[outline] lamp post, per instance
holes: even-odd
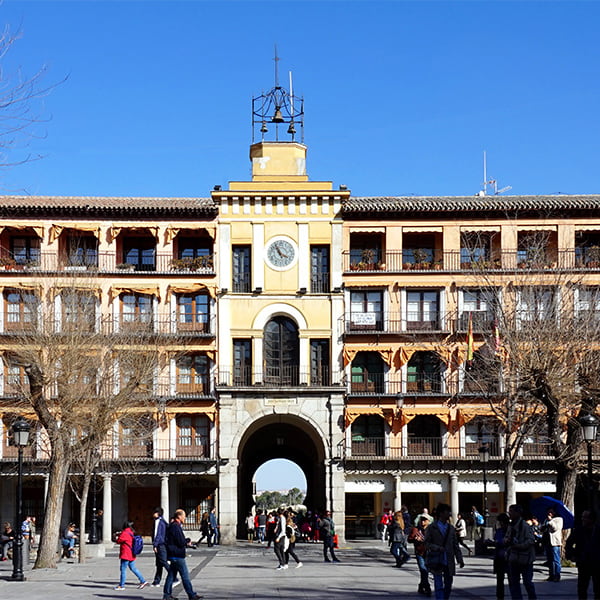
[[[22,507],[22,486],[23,464],[23,448],[28,444],[30,429],[30,424],[22,417],[18,417],[14,423],[12,429],[14,442],[18,449],[18,471],[17,494],[17,508],[15,528],[15,538],[13,552],[13,572],[11,578],[14,581],[24,581],[23,564],[23,537],[21,525],[23,520]]]
[[[593,472],[592,457],[592,445],[597,436],[599,421],[593,414],[587,414],[580,418],[579,422],[582,428],[583,437],[587,445],[588,498],[588,506],[589,510],[593,510],[594,506]]]
[[[484,492],[483,503],[483,517],[484,521],[483,525],[484,529],[487,527],[489,514],[488,511],[487,484],[487,464],[489,461],[490,453],[488,444],[484,443],[478,450],[480,455],[480,460],[482,464],[483,474],[483,484]]]
[[[96,508],[97,498],[96,476],[96,472],[94,468],[92,479],[92,519],[89,540],[89,544],[98,544],[97,512],[97,506]]]

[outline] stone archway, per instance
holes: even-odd
[[[257,469],[267,461],[276,458],[288,459],[298,465],[305,475],[307,483],[307,493],[304,503],[311,509],[323,509],[326,505],[326,489],[325,446],[319,435],[312,425],[302,418],[292,415],[282,415],[274,414],[262,418],[253,423],[245,433],[239,446],[238,457],[238,536],[245,537],[243,526],[245,517],[254,504],[252,484],[252,478]]]

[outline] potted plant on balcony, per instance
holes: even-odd
[[[12,270],[16,268],[17,268],[17,264],[14,258],[7,256],[3,257],[0,257],[0,266],[4,268],[4,270]]]
[[[586,267],[591,268],[600,268],[600,246],[591,246],[586,249],[585,253],[586,259]]]
[[[135,269],[135,265],[130,263],[120,263],[116,265],[116,269],[124,271],[132,271]]]

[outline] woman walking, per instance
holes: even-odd
[[[494,534],[494,544],[495,550],[493,564],[493,572],[496,576],[496,598],[499,600],[504,600],[504,580],[508,573],[508,565],[506,555],[505,537],[510,523],[510,519],[509,515],[505,513],[500,513],[497,518],[497,528]]]
[[[123,524],[123,529],[119,534],[116,541],[120,546],[119,559],[120,557],[120,580],[119,585],[114,587],[115,590],[125,590],[125,585],[127,570],[129,568],[139,581],[138,589],[142,589],[149,585],[141,573],[137,569],[135,565],[136,557],[133,552],[133,546],[135,533],[133,529],[133,522],[127,521]]]
[[[395,557],[396,563],[396,567],[400,568],[410,557],[410,556],[406,549],[407,541],[407,537],[404,531],[405,525],[401,510],[394,514],[393,518],[388,527],[390,544],[390,552]]]
[[[291,516],[288,516],[286,523],[286,534],[288,541],[288,546],[284,553],[285,559],[285,564],[288,565],[290,555],[296,562],[296,568],[300,568],[304,565],[299,559],[295,552],[295,548],[296,540],[299,534],[297,526],[294,522]]]
[[[469,546],[464,542],[467,537],[467,527],[466,522],[461,513],[458,513],[455,527],[458,543],[467,550],[470,556],[472,552]]]

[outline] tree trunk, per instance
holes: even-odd
[[[88,497],[91,479],[91,474],[88,470],[84,475],[84,479],[82,487],[80,502],[80,507],[79,528],[80,532],[79,539],[79,563],[84,563],[86,560],[86,547],[87,543],[85,534],[86,522],[86,517]]]
[[[62,513],[63,501],[65,493],[70,464],[70,460],[60,451],[52,450],[53,459],[50,465],[48,488],[48,495],[46,499],[45,516],[43,529],[37,556],[34,568],[56,568],[58,560],[58,552]]]
[[[508,507],[513,504],[516,504],[516,489],[514,467],[514,462],[510,461],[505,466],[505,510],[508,511]]]

